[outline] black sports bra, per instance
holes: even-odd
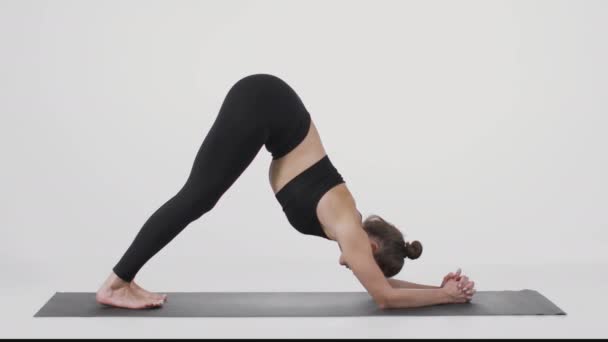
[[[338,184],[345,183],[344,179],[334,166],[329,158],[327,154],[322,158],[313,164],[292,179],[279,190],[275,195],[283,210],[290,224],[302,234],[319,236],[328,239],[330,238],[325,234],[319,221],[316,212],[317,203],[325,193]]]

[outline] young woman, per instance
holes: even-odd
[[[211,127],[196,156],[188,178],[182,188],[150,216],[98,292],[96,298],[99,303],[123,308],[140,309],[161,306],[167,299],[165,295],[148,292],[134,282],[134,278],[143,265],[165,246],[188,225],[212,209],[223,195],[250,164],[263,146],[273,155],[269,170],[270,185],[290,224],[302,234],[312,235],[336,242],[341,250],[340,264],[349,268],[380,308],[401,308],[470,301],[475,292],[474,283],[459,272],[447,274],[440,286],[416,284],[390,278],[401,270],[405,258],[417,259],[423,250],[419,241],[405,242],[402,233],[393,225],[377,215],[370,215],[364,220],[344,180],[326,153],[315,125],[299,96],[288,84],[278,77],[270,74],[252,74],[239,79],[229,90]]]

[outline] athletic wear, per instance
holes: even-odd
[[[280,78],[269,74],[252,74],[237,81],[228,91],[215,120],[197,153],[188,178],[182,188],[148,218],[122,257],[113,268],[114,274],[126,281],[131,281],[144,264],[164,247],[188,225],[213,208],[222,196],[250,164],[263,146],[271,153],[273,160],[282,157],[293,149],[305,138],[311,123],[310,115],[296,92]],[[315,205],[322,194],[343,180],[326,156],[286,184],[276,195],[284,210],[289,222],[301,233],[325,237],[316,216]]]
[[[341,175],[334,166],[327,155],[293,178],[274,195],[279,202],[286,216],[291,225],[297,230],[303,234],[314,235],[329,239],[323,230],[316,214],[316,208],[320,199],[328,190],[341,183],[345,182]]]

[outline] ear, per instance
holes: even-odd
[[[379,245],[375,239],[370,238],[371,248],[372,248],[372,252],[375,253],[379,247]]]

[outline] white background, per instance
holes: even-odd
[[[54,291],[96,291],[147,218],[183,185],[197,152],[231,84],[251,73],[272,73],[289,83],[298,92],[318,127],[325,148],[355,196],[363,216],[378,214],[401,229],[408,239],[419,239],[425,248],[420,260],[409,261],[397,278],[437,284],[445,273],[460,267],[478,282],[478,290],[536,288],[563,306],[568,297],[574,305],[580,296],[569,291],[584,282],[599,289],[608,259],[608,134],[608,44],[607,1],[24,1],[0,1],[0,230],[1,292],[25,294],[6,298],[23,309],[23,325]],[[298,233],[286,219],[268,184],[269,153],[264,149],[212,211],[193,223],[144,267],[137,277],[145,288],[164,291],[346,291],[363,289],[350,272],[338,264],[338,244]],[[606,301],[605,295],[590,296],[588,302]],[[553,269],[555,281],[541,273]],[[8,334],[22,336],[17,328]]]

